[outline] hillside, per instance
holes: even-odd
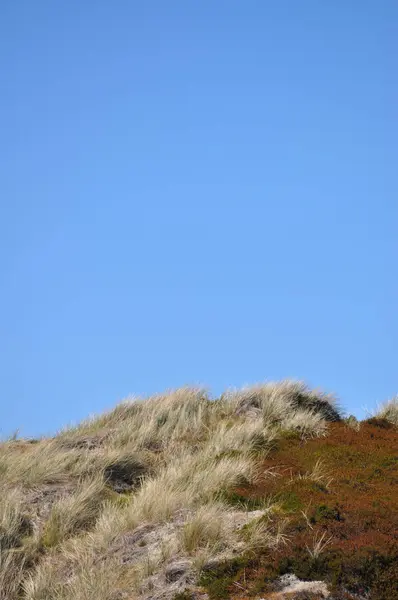
[[[0,600],[115,600],[156,599],[173,600],[262,599],[398,600],[398,401],[393,399],[366,421],[346,418],[333,396],[309,389],[301,383],[287,381],[227,392],[213,401],[204,390],[185,388],[147,399],[122,402],[109,412],[62,431],[52,438],[34,440],[12,439],[0,443]]]

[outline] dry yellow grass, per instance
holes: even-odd
[[[379,418],[384,418],[390,422],[394,425],[398,426],[398,395],[390,400],[381,405],[378,410],[375,416]]]
[[[72,494],[63,497],[54,503],[48,518],[43,529],[42,543],[47,547],[53,547],[72,535],[89,529],[95,522],[103,506],[105,497],[105,483],[101,472],[98,476],[85,480],[80,481]]]
[[[190,555],[196,554],[197,551],[203,548],[211,548],[215,553],[219,550],[223,549],[223,543],[227,544],[227,530],[225,522],[227,516],[228,510],[226,506],[220,503],[212,503],[201,506],[194,515],[181,529],[181,541],[183,549]]]

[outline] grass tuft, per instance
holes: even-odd
[[[395,426],[398,426],[398,395],[380,406],[375,416],[380,419],[385,419]]]

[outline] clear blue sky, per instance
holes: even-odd
[[[337,393],[347,410],[359,415],[398,391],[397,170],[397,96],[398,6],[395,0],[276,1],[232,0],[135,0],[107,1],[2,0],[0,10],[1,135],[0,336],[1,432],[7,435],[18,427],[25,436],[47,433],[112,405],[129,394],[149,394],[185,384],[204,383],[216,394],[227,387],[292,376]]]

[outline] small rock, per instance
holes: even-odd
[[[285,574],[279,578],[275,585],[277,591],[269,596],[274,600],[284,600],[286,594],[293,598],[297,596],[297,598],[302,597],[303,594],[308,595],[316,594],[316,598],[330,598],[330,593],[325,582],[321,581],[303,581],[301,580],[293,574]],[[290,596],[290,594],[294,594],[294,596]]]

